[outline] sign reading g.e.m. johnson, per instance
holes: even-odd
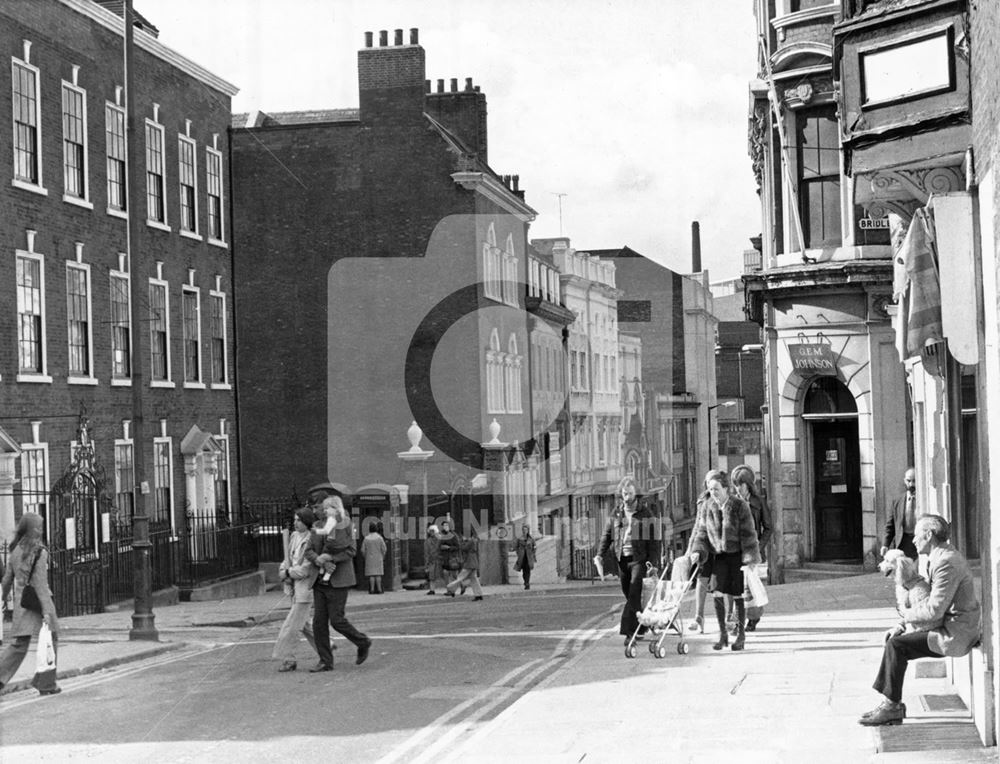
[[[814,374],[835,376],[837,372],[835,358],[832,349],[829,345],[817,343],[818,344],[789,344],[788,348],[794,369],[805,376]]]

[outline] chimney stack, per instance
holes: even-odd
[[[702,270],[700,233],[700,226],[698,221],[693,221],[691,225],[692,245],[692,273],[700,273]]]
[[[373,32],[365,32],[365,47],[358,51],[358,74],[360,117],[363,124],[405,124],[422,122],[422,114],[429,84],[425,77],[425,52],[419,44],[404,45],[404,28],[394,29],[394,45],[389,45],[389,30],[379,30],[379,47],[372,47]],[[411,29],[411,40],[417,29]]]

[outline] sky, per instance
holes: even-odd
[[[357,107],[357,50],[364,46],[364,32],[392,31],[418,27],[430,81],[472,78],[488,99],[489,164],[498,174],[518,174],[528,202],[537,212],[529,237],[568,236],[577,250],[629,247],[681,273],[691,272],[691,221],[700,222],[703,264],[713,281],[738,276],[750,237],[760,233],[760,208],[747,148],[748,85],[755,72],[755,27],[751,0],[294,0],[134,0],[135,8],[160,30],[160,41],[240,88],[233,102],[233,112]]]

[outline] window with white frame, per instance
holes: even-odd
[[[66,270],[68,360],[68,373],[70,377],[92,377],[92,334],[90,276],[89,265],[74,263],[67,263]]]
[[[106,143],[107,165],[107,205],[110,210],[125,211],[127,207],[127,192],[125,117],[124,109],[107,102],[106,107]]]
[[[64,163],[64,195],[81,200],[88,200],[86,120],[86,95],[84,90],[70,83],[63,81],[62,86],[62,108]]]
[[[193,140],[184,136],[179,136],[178,141],[179,170],[180,218],[180,230],[197,234],[197,182],[196,145]]]
[[[220,242],[224,241],[223,185],[222,166],[222,153],[212,148],[206,146],[206,163],[208,214],[208,239]]]
[[[216,510],[219,520],[224,521],[223,526],[232,521],[231,503],[229,487],[230,480],[229,467],[229,435],[218,435],[214,436],[221,447],[216,459],[215,488]]]
[[[501,351],[498,331],[493,329],[490,336],[489,346],[486,353],[487,401],[487,413],[504,413],[503,355]]]
[[[226,305],[225,294],[218,292],[210,292],[210,338],[211,360],[211,384],[216,385],[228,385],[228,376],[226,326]]]
[[[14,159],[14,180],[30,185],[40,187],[42,183],[41,132],[41,123],[39,89],[39,70],[25,61],[12,58],[13,139]]]
[[[147,119],[146,124],[146,138],[147,220],[163,224],[167,224],[166,207],[166,190],[164,170],[164,127]]]
[[[486,242],[482,245],[483,261],[483,277],[486,296],[499,301],[503,299],[501,282],[502,278],[502,270],[501,253],[496,244],[495,225],[491,223],[487,231]]]
[[[167,283],[150,280],[149,288],[151,375],[152,382],[158,381],[162,382],[170,380],[170,370],[168,296]]]
[[[170,437],[156,437],[153,442],[153,459],[154,487],[152,521],[163,527],[172,527],[173,515],[172,441]]]
[[[518,259],[515,252],[513,238],[512,234],[508,234],[505,245],[502,257],[503,270],[502,277],[503,282],[502,284],[503,300],[508,304],[516,307],[518,303],[517,293],[518,281],[517,271]]]
[[[110,310],[112,361],[112,378],[122,380],[131,379],[131,345],[130,284],[128,275],[120,272],[112,272],[110,278]]]
[[[503,362],[504,376],[504,395],[505,407],[508,413],[522,413],[521,376],[522,359],[518,351],[516,335],[511,334],[508,341],[508,350]]]
[[[22,512],[33,512],[45,516],[48,498],[48,444],[31,443],[22,445],[20,491]]]
[[[182,290],[182,339],[184,351],[184,383],[201,383],[202,378],[201,373],[202,362],[200,349],[201,345],[200,310],[200,290],[184,286]]]
[[[16,259],[16,279],[18,322],[18,373],[32,375],[46,375],[46,349],[44,285],[44,264],[41,256],[27,253],[18,253]]]
[[[135,498],[134,493],[133,448],[133,440],[116,440],[114,448],[115,505],[118,514],[117,518],[119,522],[131,521],[134,515]]]

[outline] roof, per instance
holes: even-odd
[[[135,18],[135,26],[158,38],[159,30],[140,13],[133,7],[133,14]],[[117,15],[124,18],[124,12],[125,4],[124,0],[92,0],[96,3],[111,11]]]
[[[616,249],[589,249],[584,251],[603,259],[628,258],[642,258],[646,257],[626,245]]]
[[[340,108],[338,109],[321,109],[281,112],[268,112],[258,111],[233,115],[231,125],[235,128],[245,128],[337,123],[359,121],[359,108]]]

